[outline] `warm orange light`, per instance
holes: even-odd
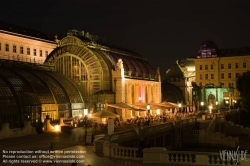
[[[55,125],[54,128],[55,131],[60,131],[60,126],[59,125]]]

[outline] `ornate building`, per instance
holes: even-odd
[[[196,82],[199,87],[199,90],[195,92],[199,97],[199,101],[202,107],[206,109],[210,106],[214,107],[226,108],[235,106],[239,104],[240,96],[239,92],[236,89],[236,80],[238,76],[250,69],[250,48],[221,49],[218,49],[214,42],[210,41],[207,41],[202,43],[198,52],[197,56],[195,60],[196,76]]]
[[[53,50],[46,60],[45,64],[54,66],[57,71],[69,77],[79,84],[84,95],[84,98],[89,105],[86,107],[91,111],[93,111],[99,107],[106,103],[115,103],[113,104],[125,103],[131,105],[139,103],[137,102],[146,103],[161,103],[161,83],[159,71],[154,69],[147,61],[145,58],[131,51],[126,50],[117,46],[112,45],[103,39],[92,35],[83,31],[71,30],[66,37],[61,40],[57,48]],[[132,117],[134,113],[124,107],[116,110],[124,119]]]
[[[168,86],[167,87],[163,89],[167,89],[168,91],[172,89],[173,92],[170,93],[173,95],[167,95],[170,97],[164,97],[163,100],[169,101],[177,103],[181,103],[187,105],[187,107],[191,107],[194,105],[192,97],[192,83],[195,82],[195,71],[194,58],[187,58],[180,61],[181,62],[176,61],[176,63],[172,68],[167,70],[165,79],[166,83],[165,82],[161,83],[164,88],[165,84]],[[176,86],[176,88],[173,87]]]
[[[5,23],[0,23],[0,50],[1,68],[0,72],[1,90],[0,123],[11,122],[13,126],[20,126],[24,120],[30,118],[35,123],[43,120],[48,115],[53,119],[58,119],[62,117],[74,117],[84,113],[84,108],[91,112],[106,109],[116,112],[124,119],[139,115],[146,115],[148,110],[153,114],[159,113],[159,108],[163,108],[163,106],[151,106],[150,110],[146,109],[147,104],[156,104],[161,102],[161,84],[160,71],[153,68],[145,58],[129,50],[117,46],[103,39],[85,32],[81,31],[72,30],[68,32],[67,36],[60,40],[56,38],[52,38],[48,35],[37,31]],[[5,93],[6,89],[10,91]]]

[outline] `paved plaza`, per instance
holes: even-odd
[[[6,139],[0,139],[1,159],[2,162],[3,150],[8,151],[26,150],[35,151],[40,150],[45,151],[49,150],[52,142],[56,143],[55,144],[55,150],[66,151],[84,151],[84,158],[80,158],[79,160],[84,160],[84,163],[78,163],[77,166],[88,166],[86,165],[95,166],[142,166],[142,163],[140,162],[109,158],[105,157],[101,154],[94,153],[94,145],[84,145],[84,143],[81,139],[73,141],[72,137],[75,137],[69,133],[44,133],[42,134],[38,134],[25,136]],[[36,165],[48,165],[69,166],[73,163],[58,163],[54,164],[50,163],[46,164],[42,164],[36,163],[37,164],[28,163],[30,164],[24,163],[18,163],[14,164],[8,163],[1,163],[0,165],[4,165],[7,166],[11,165],[22,166],[31,165],[29,166]]]

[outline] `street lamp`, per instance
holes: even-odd
[[[181,103],[178,104],[179,110],[180,113],[181,111],[181,105],[182,107]]]
[[[146,108],[148,111],[148,118],[150,115],[150,106],[151,105],[147,104]]]
[[[88,109],[84,109],[84,116],[87,116],[88,114]]]
[[[235,104],[238,102],[235,100],[233,100],[234,105],[233,105],[235,108]]]
[[[209,109],[210,115],[212,112],[212,110],[213,108],[210,104]]]
[[[88,117],[88,109],[84,109],[84,115],[85,129],[85,146],[87,143],[87,129],[88,125],[87,127],[88,123],[87,125]]]
[[[199,104],[201,105],[201,109],[203,110],[204,102],[203,101]]]

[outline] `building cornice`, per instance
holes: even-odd
[[[20,37],[34,40],[39,41],[40,41],[53,44],[57,44],[55,41],[47,40],[39,38],[34,37],[21,34],[17,33],[10,32],[8,31],[0,30],[0,33],[2,33],[6,34]]]

